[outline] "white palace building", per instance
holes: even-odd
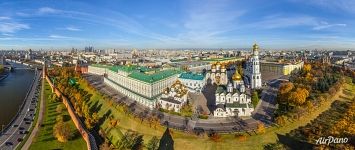
[[[89,66],[88,67],[88,73],[96,74],[104,76],[104,83],[108,85],[132,99],[151,109],[154,109],[156,105],[156,101],[161,95],[166,88],[171,86],[177,79],[180,73],[180,70],[168,69],[169,70],[152,69],[145,67],[133,65],[119,66],[111,66],[94,64]]]

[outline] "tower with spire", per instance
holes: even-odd
[[[259,55],[259,48],[257,44],[254,44],[253,47],[252,51],[252,55],[248,62],[247,71],[247,75],[249,79],[250,83],[249,83],[252,89],[260,88],[262,87],[261,76],[260,68]]]

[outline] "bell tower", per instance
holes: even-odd
[[[251,68],[251,77],[250,75],[251,81],[251,88],[253,89],[257,88],[261,88],[262,87],[261,76],[260,70],[259,53],[259,47],[256,43],[255,45],[254,43],[252,53],[251,62],[250,62],[252,67]]]

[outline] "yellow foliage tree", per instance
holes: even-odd
[[[258,123],[257,128],[257,133],[260,134],[265,133],[266,130],[264,124],[262,123]]]
[[[73,134],[72,134],[69,124],[62,122],[64,121],[60,121],[56,123],[53,128],[54,132],[53,130],[54,137],[55,136],[59,142],[67,142]]]
[[[309,92],[306,89],[302,88],[297,88],[293,93],[292,91],[289,97],[290,101],[290,102],[296,105],[301,105],[305,102],[307,97],[309,96]]]
[[[310,72],[312,68],[311,64],[305,64],[303,67],[304,71],[309,72]]]

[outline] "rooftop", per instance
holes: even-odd
[[[190,72],[184,72],[186,73],[182,73],[179,78],[185,79],[198,80],[203,80],[204,79],[204,75],[202,74],[198,74]]]
[[[242,103],[236,102],[232,103],[226,103],[226,107],[239,108],[245,108],[250,107],[248,108],[253,108],[251,105],[251,104]]]
[[[151,83],[161,80],[166,78],[180,73],[180,70],[168,69],[170,70],[157,71],[153,73],[149,74],[148,74],[144,72],[137,71],[133,72],[129,75],[128,76],[138,80],[140,80],[144,82]]]
[[[171,69],[165,70],[153,69],[142,66],[133,65],[125,66],[115,66],[96,64],[92,64],[92,66],[97,67],[109,69],[115,72],[122,71],[129,73],[131,74],[127,75],[130,77],[144,82],[151,83],[158,81],[176,74],[179,74],[181,71],[178,69]]]

